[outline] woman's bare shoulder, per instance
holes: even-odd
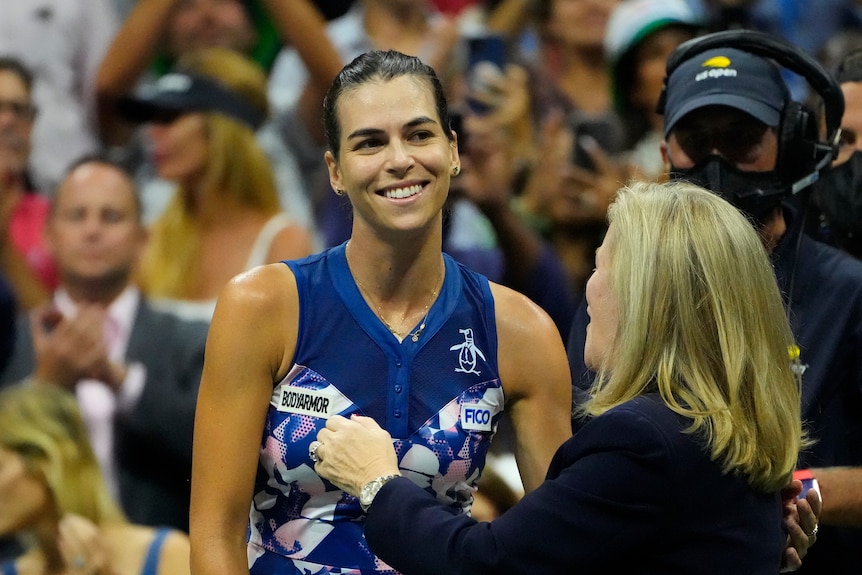
[[[103,526],[102,531],[111,550],[115,572],[120,575],[141,573],[148,554],[157,537],[159,530],[153,527],[127,523],[117,523]],[[189,573],[189,540],[187,534],[177,529],[169,529],[160,549],[158,575],[183,575]]]

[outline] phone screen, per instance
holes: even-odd
[[[494,76],[501,77],[505,68],[507,57],[506,52],[507,48],[505,39],[500,35],[492,35],[470,38],[468,42],[468,66],[466,76],[470,92],[477,94],[486,94],[494,89],[488,82],[489,78]],[[474,113],[485,114],[491,111],[490,106],[479,98],[468,97],[469,106]]]
[[[570,124],[574,139],[571,162],[575,165],[593,171],[597,170],[595,164],[584,142],[584,138],[591,138],[605,153],[612,154],[618,153],[621,149],[622,135],[619,125],[608,118],[583,118],[573,114]]]

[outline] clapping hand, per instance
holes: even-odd
[[[35,378],[40,381],[49,382],[71,390],[80,379],[90,378],[100,380],[115,389],[122,383],[125,376],[125,368],[110,361],[104,334],[106,311],[103,306],[81,305],[75,317],[66,317],[53,305],[49,304],[33,310],[30,315],[31,330],[36,358]]]

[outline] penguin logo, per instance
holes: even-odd
[[[459,333],[463,334],[465,339],[464,342],[450,347],[450,351],[458,351],[459,368],[455,368],[455,372],[466,373],[472,373],[478,375],[482,372],[476,370],[477,358],[486,359],[483,353],[476,346],[474,342],[473,330],[470,327],[465,329],[460,329]]]

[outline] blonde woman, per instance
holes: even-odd
[[[54,386],[33,384],[14,387],[0,392],[0,537],[18,535],[25,546],[25,553],[12,562],[0,565],[0,571],[5,575],[78,574],[83,575],[182,575],[188,573],[189,538],[183,533],[172,529],[160,529],[130,524],[109,494],[88,439],[74,396]]]
[[[367,505],[365,533],[369,546],[385,562],[403,574],[563,573],[778,574],[787,543],[780,490],[788,483],[804,438],[800,416],[800,390],[787,351],[794,343],[768,257],[755,231],[743,215],[720,197],[689,184],[638,184],[622,190],[609,212],[610,229],[597,254],[597,266],[586,288],[590,320],[584,354],[588,364],[599,372],[589,400],[582,408],[589,421],[557,451],[543,484],[490,524],[453,514],[400,474],[390,436],[367,417],[331,417],[317,436],[315,471]]]
[[[268,115],[264,73],[246,57],[226,49],[210,48],[184,55],[175,72],[162,77],[151,91],[123,101],[122,109],[128,118],[149,123],[148,134],[158,177],[177,183],[176,193],[161,216],[152,225],[150,241],[140,269],[140,285],[147,295],[183,316],[210,320],[218,292],[232,276],[258,265],[306,256],[313,250],[310,232],[281,211],[271,164],[255,138],[255,131]]]

